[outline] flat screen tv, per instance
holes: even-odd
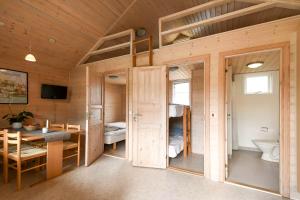
[[[67,88],[66,86],[50,85],[46,84],[42,84],[41,89],[41,98],[46,99],[67,99]]]

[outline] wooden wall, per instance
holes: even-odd
[[[69,123],[76,124],[80,124],[82,129],[86,129],[86,124],[87,114],[86,116],[87,110],[87,104],[86,106],[87,101],[86,97],[87,87],[87,69],[84,67],[79,68],[74,68],[70,74],[70,103],[69,108],[70,106],[68,118]]]
[[[295,73],[296,63],[296,50],[295,45],[297,48],[297,33],[300,32],[300,16],[253,26],[218,34],[168,46],[166,46],[154,51],[154,65],[162,65],[176,59],[183,59],[201,55],[210,55],[210,113],[206,113],[210,116],[210,152],[209,157],[211,163],[209,177],[211,180],[220,181],[222,180],[221,175],[224,171],[221,167],[222,160],[219,159],[223,151],[220,147],[220,135],[222,135],[219,130],[219,105],[219,95],[222,89],[218,87],[219,75],[220,53],[227,51],[247,48],[283,42],[289,42],[293,48],[290,49],[291,53],[291,58],[295,60],[291,64],[292,73]],[[100,73],[108,70],[130,68],[131,66],[131,56],[121,56],[121,57],[110,59],[88,64],[82,66],[95,66]],[[300,193],[297,193],[297,189],[296,176],[297,165],[295,163],[291,163],[291,197],[300,199]],[[290,132],[292,145],[291,150],[292,151],[297,148],[293,140],[296,136],[296,130],[292,128]],[[137,64],[146,63],[147,59],[146,57],[140,56],[137,61]],[[295,106],[291,108],[291,114],[295,119],[296,110]],[[295,93],[291,93],[291,102],[296,101]],[[296,156],[296,153],[291,154],[291,160],[295,160]],[[295,87],[295,80],[292,80],[291,87]]]
[[[297,93],[296,91],[297,97],[296,103],[297,111],[296,121],[297,127],[297,138],[296,136],[297,142],[297,154],[296,152],[297,158],[297,172],[296,170],[297,176],[297,182],[298,184],[297,191],[300,192],[300,28],[299,26],[297,37],[297,69],[296,67],[297,76],[296,74],[297,79],[296,86],[297,84],[296,90],[297,88]]]
[[[0,59],[0,68],[3,68],[21,71],[28,72],[28,105],[13,105],[11,106],[14,113],[21,112],[24,108],[29,111],[33,112],[36,118],[41,119],[43,123],[47,118],[53,122],[65,122],[68,118],[68,110],[69,100],[51,100],[41,99],[41,84],[45,83],[50,84],[69,86],[69,72],[65,70],[55,69],[54,68],[40,65],[38,63],[31,63],[24,61],[5,61],[5,59]],[[7,121],[2,119],[2,116],[8,113],[9,109],[7,104],[0,104],[0,127],[7,127],[8,125]]]
[[[192,71],[191,88],[191,118],[192,120],[191,124],[191,128],[192,152],[195,153],[200,154],[204,154],[204,69],[197,69]]]
[[[122,121],[126,122],[126,85],[114,84],[106,83],[105,86],[105,111],[104,119],[105,123]]]

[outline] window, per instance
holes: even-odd
[[[173,83],[173,103],[176,104],[189,105],[190,103],[190,86],[189,82],[183,82],[179,83]]]
[[[245,79],[245,94],[265,94],[272,93],[271,75],[260,75],[258,76],[247,76]]]

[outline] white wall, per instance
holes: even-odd
[[[270,75],[272,78],[272,94],[244,94],[244,81],[247,76],[251,76],[255,74],[238,74],[234,76],[235,78],[232,89],[233,116],[233,135],[237,135],[238,141],[238,146],[244,148],[253,148],[257,149],[251,140],[256,139],[270,139],[279,140],[279,126],[280,122],[279,113],[280,108],[279,101],[279,71],[271,71],[273,72],[256,73],[256,75]],[[268,127],[268,132],[263,132],[261,127]]]

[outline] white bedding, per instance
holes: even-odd
[[[184,106],[184,105],[173,104],[169,104],[169,117],[178,117],[183,116]]]
[[[169,157],[174,158],[182,151],[183,151],[184,147],[184,145],[183,136],[170,136],[169,139],[169,151],[168,153]]]
[[[118,130],[106,132],[104,134],[104,143],[107,144],[111,144],[122,141],[126,139],[126,129],[120,129]]]
[[[112,122],[110,123],[106,123],[105,126],[108,127],[115,127],[123,129],[126,129],[126,122]]]

